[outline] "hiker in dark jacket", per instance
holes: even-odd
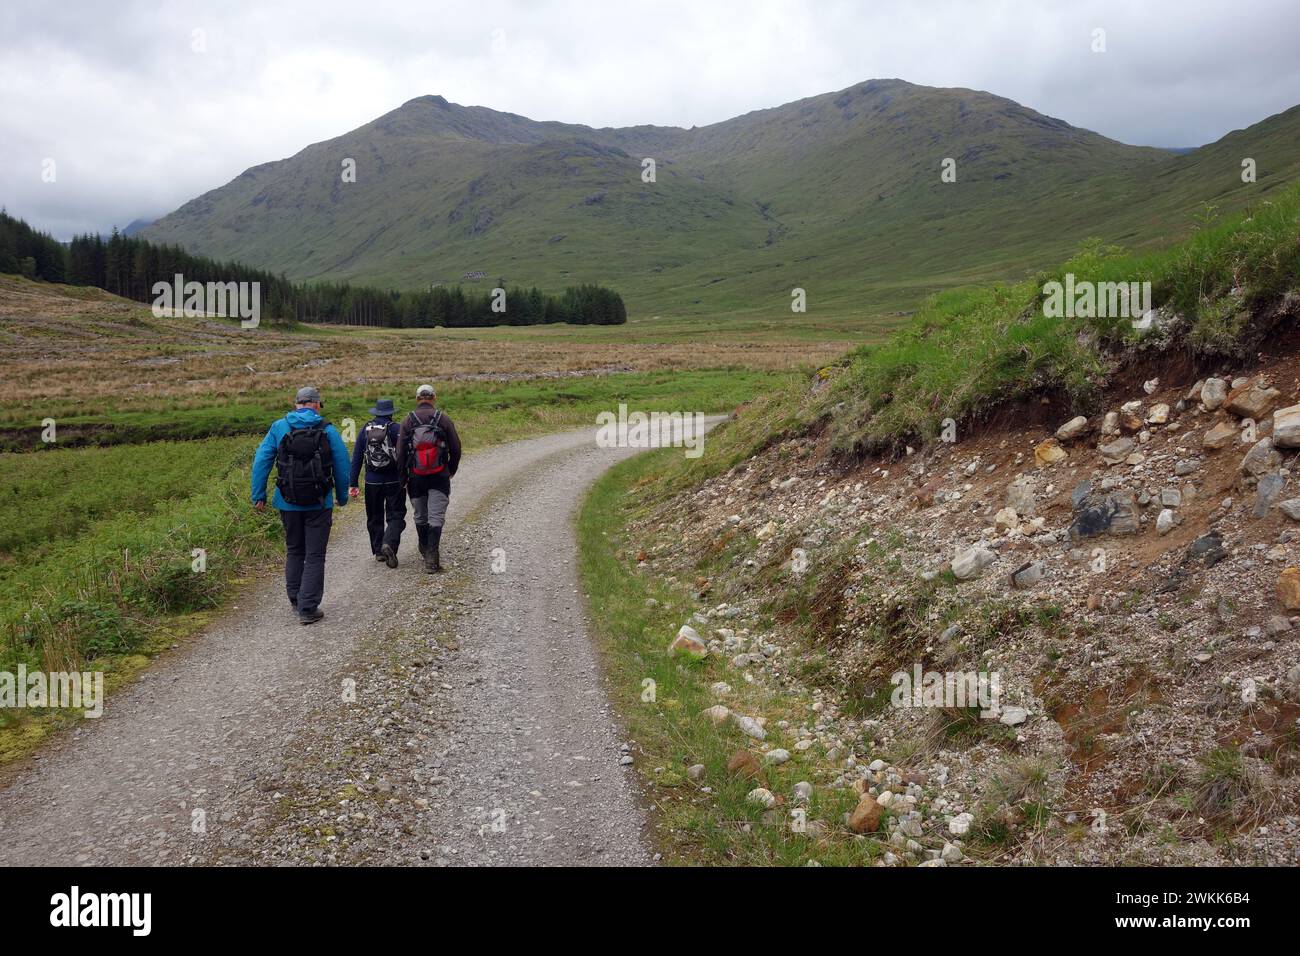
[[[401,472],[398,465],[400,426],[393,420],[394,404],[391,399],[380,399],[370,411],[375,417],[362,428],[358,434],[352,456],[350,476],[350,494],[355,499],[359,493],[358,484],[363,463],[365,467],[365,504],[368,530],[373,554],[391,568],[397,568],[400,537],[405,527],[406,501]]]
[[[339,508],[348,502],[348,452],[338,431],[320,416],[321,396],[315,387],[304,387],[297,391],[294,410],[272,424],[254,456],[251,477],[251,500],[256,511],[265,510],[267,482],[273,463],[278,470],[273,505],[280,512],[286,540],[285,576],[287,595],[302,624],[312,624],[324,617],[318,606],[323,595],[325,559],[336,497]]]
[[[426,384],[417,389],[417,407],[405,417],[401,424],[399,436],[399,471],[404,476],[410,497],[425,571],[430,573],[442,570],[439,547],[450,493],[450,480],[457,472],[461,456],[461,443],[454,425],[449,417],[434,405],[436,395],[433,386]]]

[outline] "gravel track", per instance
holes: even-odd
[[[0,864],[548,864],[646,864],[652,862],[630,769],[620,765],[622,743],[586,625],[577,578],[573,519],[581,494],[600,473],[631,450],[599,449],[590,429],[499,445],[466,458],[455,480],[443,548],[447,574],[423,574],[409,523],[396,572],[371,559],[359,505],[338,513],[328,558],[324,621],[306,629],[295,622],[278,579],[254,586],[222,620],[109,699],[102,719],[86,721],[9,777],[0,794]]]

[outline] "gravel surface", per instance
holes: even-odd
[[[371,559],[359,505],[338,514],[328,559],[324,622],[299,627],[276,579],[247,591],[224,619],[109,700],[102,719],[87,721],[9,777],[0,795],[0,864],[617,864],[651,863],[633,780],[585,622],[577,580],[573,519],[581,494],[595,477],[630,450],[597,448],[591,429],[500,445],[467,458],[453,484],[442,575],[423,574],[409,525],[395,572]]]

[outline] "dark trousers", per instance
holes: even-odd
[[[301,614],[316,611],[323,594],[326,551],[332,523],[332,508],[309,511],[293,511],[285,510],[280,512],[285,532],[286,548],[285,580],[288,598]]]
[[[367,482],[364,488],[367,525],[373,554],[379,554],[383,544],[388,544],[395,554],[398,550],[401,536],[405,527],[406,497],[402,484],[398,482],[372,484]]]

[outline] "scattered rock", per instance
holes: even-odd
[[[1284,607],[1289,610],[1300,610],[1300,568],[1288,567],[1283,571],[1279,577],[1276,588],[1277,597]]]
[[[1015,510],[1019,516],[1024,517],[1034,514],[1036,509],[1036,483],[1025,475],[1009,484],[1007,491],[1007,506]]]
[[[1265,437],[1257,442],[1244,457],[1239,470],[1256,477],[1261,477],[1266,474],[1277,471],[1281,465],[1281,455],[1273,447],[1271,438]]]
[[[760,741],[766,739],[766,733],[762,725],[754,718],[734,713],[732,713],[732,721],[744,734]]]
[[[1078,511],[1091,494],[1093,489],[1092,481],[1084,480],[1074,487],[1071,493],[1071,503],[1073,511]]]
[[[1261,477],[1258,482],[1256,492],[1256,500],[1252,512],[1254,518],[1264,518],[1272,505],[1279,497],[1285,484],[1285,480],[1280,474],[1272,473]]]
[[[1080,437],[1088,431],[1088,419],[1083,416],[1077,416],[1064,424],[1057,429],[1055,436],[1059,441],[1071,441]]]
[[[1201,559],[1206,567],[1210,567],[1228,557],[1228,552],[1222,547],[1222,536],[1217,532],[1210,532],[1195,539],[1189,547],[1187,553],[1186,560]]]
[[[1044,575],[1044,567],[1041,561],[1033,561],[1023,565],[1012,574],[1012,583],[1015,588],[1024,589],[1030,588],[1042,580]]]
[[[1274,615],[1269,620],[1265,626],[1265,630],[1270,636],[1274,636],[1291,631],[1293,628],[1290,618],[1280,615]]]
[[[1102,445],[1097,449],[1107,464],[1114,465],[1122,463],[1134,451],[1135,443],[1131,438],[1123,437]]]
[[[757,758],[749,750],[739,750],[732,755],[727,764],[727,770],[731,775],[752,779],[758,779],[761,775],[761,766]]]
[[[701,764],[695,764],[687,768],[687,774],[689,779],[695,782],[699,782],[704,778],[706,770],[705,765]]]
[[[1200,391],[1200,400],[1208,410],[1213,411],[1222,406],[1228,397],[1228,383],[1221,378],[1213,377],[1205,381]]]
[[[747,802],[758,805],[766,809],[772,808],[776,802],[775,796],[768,790],[764,788],[757,788],[752,790],[748,793],[746,798]]]
[[[949,823],[948,828],[950,833],[956,836],[965,836],[969,831],[974,819],[973,815],[968,812],[962,812],[954,817]]]
[[[1002,509],[997,512],[994,518],[994,526],[999,532],[1004,532],[1016,529],[1019,524],[1019,517],[1014,508],[1007,507]]]
[[[1281,392],[1275,389],[1266,387],[1260,379],[1252,379],[1244,385],[1233,389],[1228,395],[1224,405],[1226,410],[1241,417],[1259,421],[1271,411],[1281,398]]]
[[[1109,532],[1115,534],[1134,534],[1140,530],[1140,519],[1138,514],[1136,497],[1130,491],[1119,491],[1106,496],[1097,503],[1087,495],[1076,507],[1077,515],[1069,530],[1071,540],[1092,537]]]
[[[1017,726],[1024,723],[1028,719],[1029,715],[1028,710],[1022,707],[1014,706],[1010,706],[1001,708],[1001,713],[999,717],[999,721],[1006,726]]]
[[[1143,404],[1139,399],[1124,404],[1119,411],[1119,424],[1122,430],[1130,432],[1137,432],[1142,429],[1144,422]]]
[[[1300,448],[1300,405],[1293,405],[1274,412],[1273,417],[1272,440],[1275,447],[1284,448]]]
[[[1047,467],[1067,458],[1067,453],[1056,438],[1049,438],[1036,446],[1034,450],[1035,460],[1040,467]]]
[[[674,656],[679,653],[698,658],[706,656],[708,652],[707,646],[696,631],[688,625],[683,625],[670,645],[668,650],[669,656]]]
[[[977,545],[958,554],[952,561],[952,571],[957,580],[967,580],[978,576],[985,568],[996,560],[996,554],[986,548]]]
[[[849,829],[856,833],[862,833],[875,832],[878,828],[885,809],[870,794],[864,794],[854,809],[850,814],[848,823]]]
[[[720,705],[714,705],[704,710],[702,714],[709,719],[713,725],[717,726],[727,721],[732,712],[726,706]]]
[[[1207,431],[1202,440],[1203,447],[1208,450],[1220,450],[1230,445],[1236,440],[1238,433],[1237,429],[1231,424],[1227,422],[1219,422]]]

